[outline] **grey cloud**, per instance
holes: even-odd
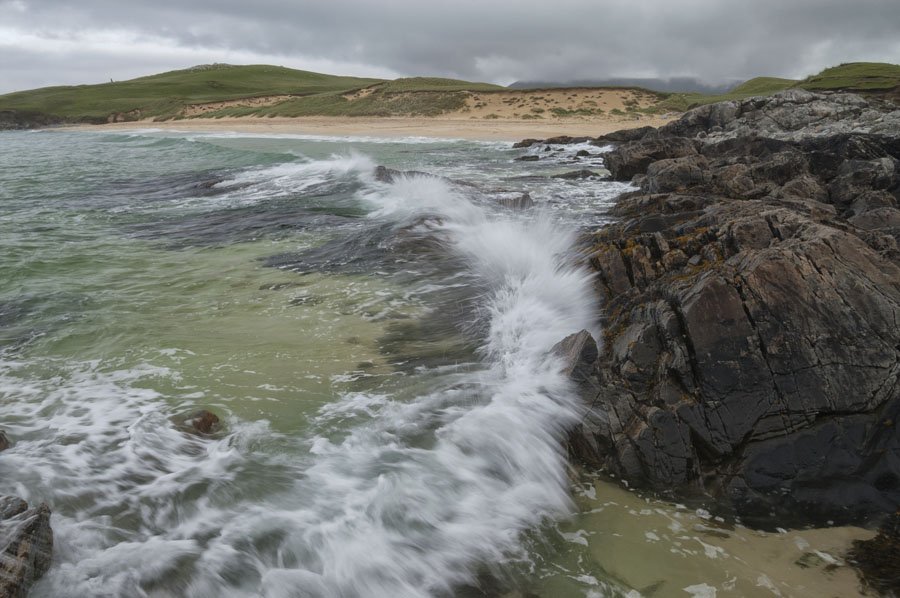
[[[488,80],[598,78],[608,76],[697,76],[712,81],[761,75],[800,76],[840,62],[859,60],[900,61],[900,4],[894,0],[758,0],[754,2],[727,0],[582,0],[458,1],[451,3],[420,0],[334,0],[330,2],[303,0],[212,1],[124,0],[20,0],[0,3],[1,26],[42,36],[90,35],[108,30],[163,40],[168,56],[145,56],[148,65],[165,63],[167,69],[189,66],[178,58],[233,53],[284,60],[280,63],[300,67],[309,61],[358,66],[364,70],[380,69],[407,75],[436,75]],[[59,82],[67,67],[40,61],[40,44],[15,49],[30,56],[21,58],[23,66],[33,65],[48,84]],[[128,70],[112,46],[108,53],[107,71]],[[2,86],[24,79],[5,70]]]

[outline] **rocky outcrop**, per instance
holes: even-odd
[[[61,124],[63,119],[50,115],[34,112],[30,112],[14,110],[0,110],[0,130],[23,130],[43,127]]]
[[[590,257],[604,302],[604,346],[588,378],[579,379],[587,410],[582,424],[571,436],[573,456],[643,487],[680,494],[702,492],[746,517],[781,512],[813,520],[856,521],[894,510],[900,502],[900,233],[900,126],[894,126],[900,111],[853,96],[790,91],[773,97],[705,106],[664,127],[623,144],[607,154],[606,165],[616,179],[632,180],[641,190],[621,196],[614,211],[620,221],[592,235]]]
[[[44,503],[30,510],[26,502],[16,497],[5,496],[0,498],[0,598],[24,598],[32,584],[46,572],[50,565],[53,541],[53,535],[50,526],[50,508]]]

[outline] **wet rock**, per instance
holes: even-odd
[[[389,184],[394,182],[396,177],[401,172],[394,169],[390,169],[382,165],[376,167],[374,175],[376,181]]]
[[[515,161],[522,161],[524,162],[537,161],[540,159],[539,156],[535,155],[526,155],[515,158]]]
[[[4,431],[0,430],[0,451],[3,451],[9,448],[10,444],[9,440],[7,436]]]
[[[585,136],[581,136],[575,137],[563,135],[549,138],[542,142],[549,145],[566,145],[589,142],[592,138]]]
[[[876,537],[866,541],[854,541],[853,546],[846,558],[857,568],[863,581],[866,586],[882,595],[891,596],[900,595],[900,512],[896,512],[888,518],[880,528]]]
[[[218,416],[207,410],[199,410],[188,415],[183,421],[184,427],[190,431],[206,435],[212,434],[219,428],[220,420]]]
[[[398,178],[407,177],[419,177],[442,178],[426,172],[416,171],[401,171],[394,169],[388,168],[382,165],[378,165],[375,170],[374,175],[376,181],[384,183],[394,183]]]
[[[569,439],[574,457],[643,487],[674,495],[705,493],[746,518],[770,519],[773,511],[796,521],[863,521],[874,515],[892,512],[900,501],[900,340],[900,224],[896,201],[899,190],[900,129],[872,131],[892,118],[894,108],[835,95],[813,97],[804,93],[703,107],[658,131],[625,143],[605,156],[615,177],[640,183],[641,191],[621,195],[613,211],[621,220],[593,235],[590,262],[596,270],[605,313],[603,349],[581,390],[587,415]],[[764,122],[761,114],[778,113],[775,123]]]
[[[668,138],[646,138],[620,146],[603,156],[607,167],[616,180],[629,180],[636,175],[645,173],[650,164],[658,160],[684,157],[697,154],[697,148],[694,141],[679,137],[672,137]]]
[[[44,503],[30,510],[26,502],[16,497],[4,496],[0,498],[0,597],[24,598],[34,582],[42,576],[50,566],[53,542],[53,534],[50,525],[50,508]]]
[[[579,170],[571,171],[555,175],[550,178],[569,180],[575,180],[589,178],[598,176],[598,174],[589,169],[581,169]]]
[[[526,148],[533,146],[531,145],[541,144],[542,142],[541,140],[530,138],[514,143],[512,147],[515,149]]]
[[[592,155],[589,151],[585,150],[580,150],[575,154],[577,158],[578,157],[588,157]]]
[[[515,210],[525,210],[534,207],[535,203],[529,193],[526,192],[515,198],[502,198],[497,202],[501,205],[507,208]]]
[[[646,126],[638,128],[620,130],[609,134],[595,138],[591,143],[597,146],[605,146],[614,143],[621,143],[639,140],[648,136],[656,136],[657,130],[653,127]]]
[[[562,372],[568,377],[578,382],[587,381],[590,377],[590,373],[598,357],[598,347],[591,334],[586,329],[567,337],[558,343],[551,349],[552,353],[561,358],[563,365]]]

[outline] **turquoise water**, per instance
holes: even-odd
[[[0,423],[14,443],[0,458],[0,491],[51,504],[56,541],[54,565],[33,590],[34,596],[441,596],[500,595],[579,596],[772,595],[769,584],[786,595],[821,595],[825,587],[856,587],[844,566],[823,577],[823,567],[798,567],[793,561],[812,551],[832,554],[858,530],[765,535],[715,521],[702,512],[644,499],[613,484],[568,471],[562,446],[566,428],[578,418],[578,404],[549,350],[560,338],[584,328],[597,332],[598,309],[590,274],[578,267],[574,234],[603,224],[609,204],[626,186],[597,179],[570,182],[547,177],[576,168],[603,166],[600,155],[576,164],[577,145],[524,164],[509,144],[427,140],[193,134],[147,130],[120,133],[12,132],[0,134]],[[201,407],[219,414],[223,426],[209,437],[190,433],[178,422]],[[513,212],[499,202],[527,191],[537,208]],[[436,174],[376,180],[374,166]]]

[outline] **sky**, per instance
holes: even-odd
[[[271,64],[335,74],[391,78],[403,76],[441,76],[507,84],[517,80],[561,81],[615,77],[655,77],[694,76],[712,84],[764,75],[800,78],[843,62],[874,61],[900,63],[900,0],[267,0],[0,0],[0,93],[43,86],[120,80],[206,63]]]

